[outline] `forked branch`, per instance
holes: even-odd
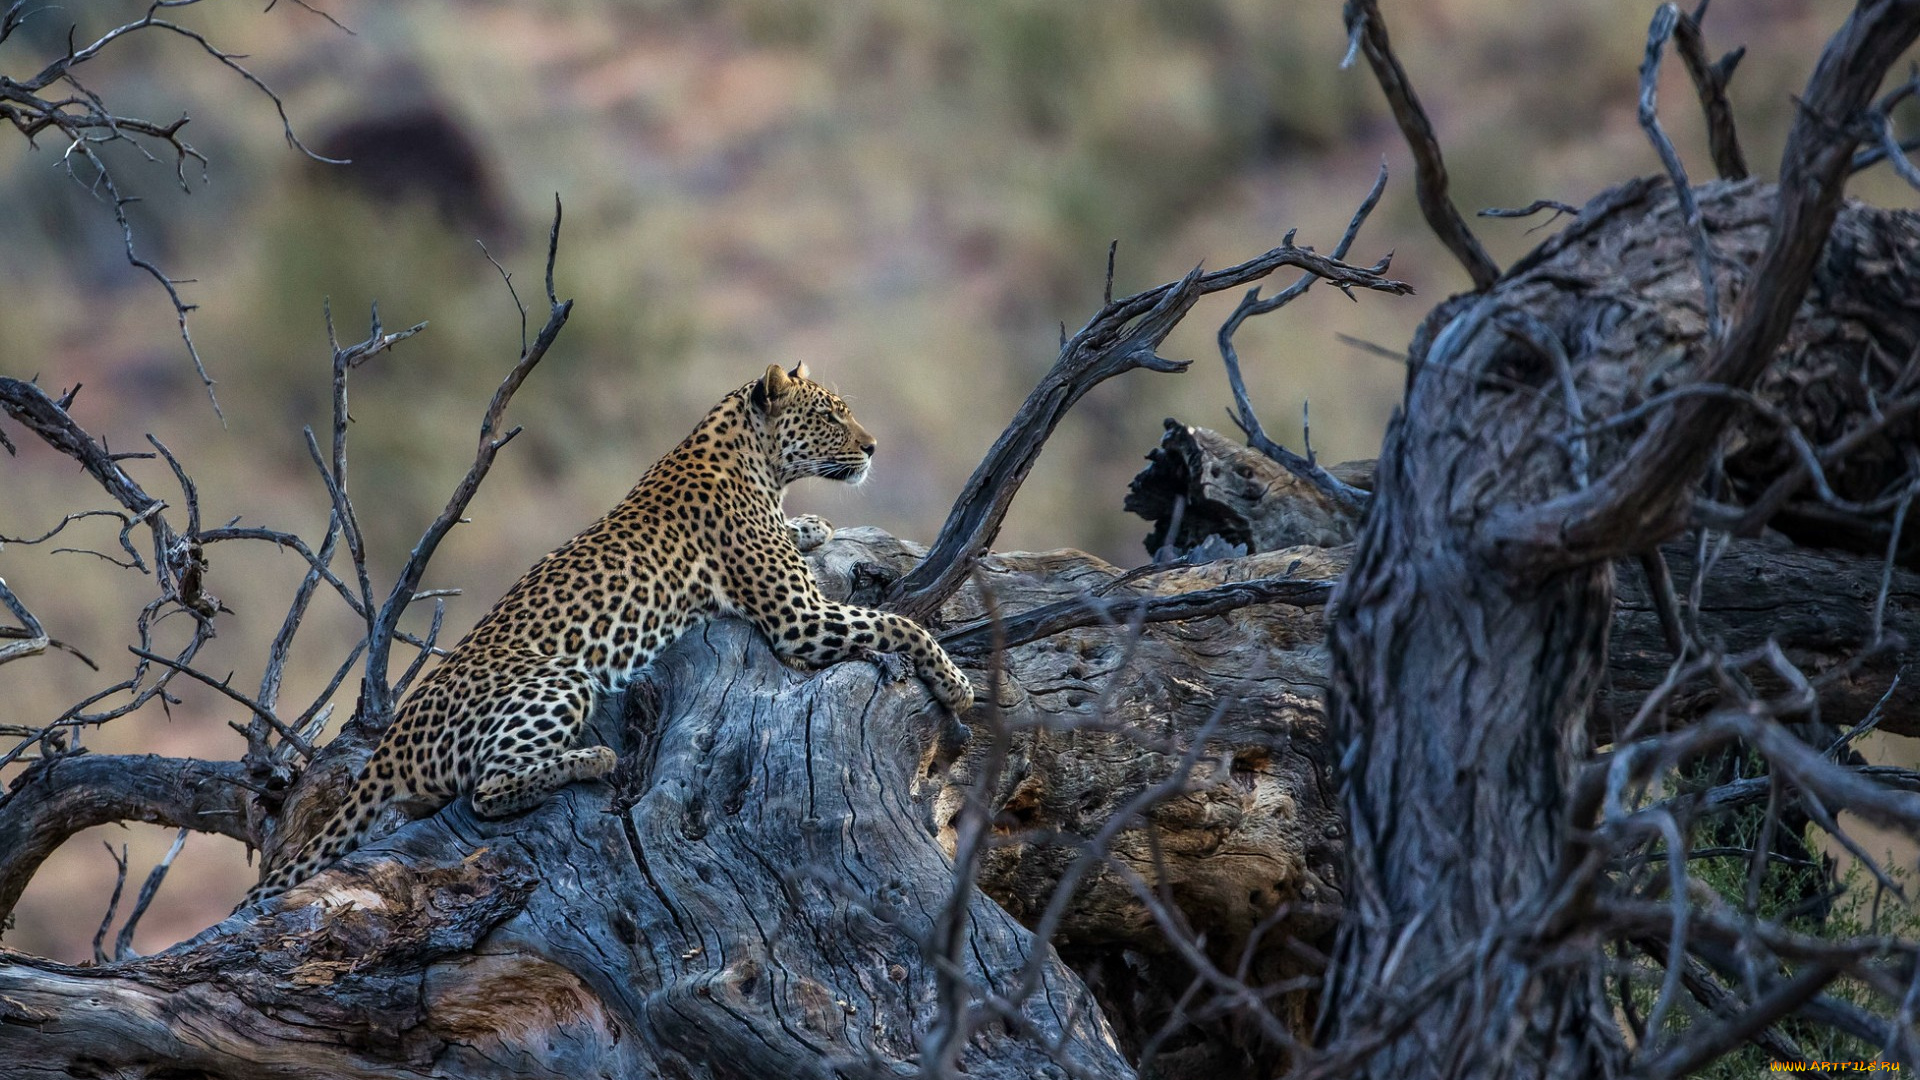
[[[362,711],[383,721],[391,714],[394,693],[388,674],[391,639],[400,618],[413,599],[428,562],[447,533],[464,518],[466,509],[500,450],[521,431],[516,427],[502,431],[505,412],[516,391],[554,343],[570,316],[573,300],[559,301],[553,279],[563,207],[556,194],[554,219],[550,229],[545,278],[550,317],[529,346],[524,345],[519,359],[496,390],[481,423],[475,459],[439,516],[431,523],[414,548],[372,626],[368,647]]]
[[[145,524],[152,532],[155,563],[165,568],[167,553],[177,536],[160,512],[165,504],[150,495],[121,468],[117,457],[74,422],[64,403],[54,401],[36,384],[0,375],[0,410],[41,438],[50,447],[75,460],[128,513],[130,521]],[[128,552],[142,571],[145,564],[129,545]]]
[[[1920,169],[1905,154],[1915,147],[1915,139],[1901,140],[1897,138],[1892,121],[1892,112],[1899,103],[1920,93],[1920,70],[1916,70],[1907,81],[1883,97],[1869,112],[1868,123],[1877,143],[1869,151],[1885,158],[1900,176],[1916,189],[1920,189]],[[1855,169],[1860,167],[1860,155],[1855,156]]]
[[[1284,266],[1295,266],[1335,285],[1403,295],[1413,292],[1410,285],[1384,276],[1390,260],[1363,269],[1294,245],[1289,241],[1255,259],[1209,274],[1197,267],[1185,278],[1109,303],[1062,346],[1058,359],[1032,392],[968,481],[925,560],[892,586],[887,605],[915,620],[926,621],[966,578],[972,558],[992,544],[1016,491],[1029,473],[1044,444],[1071,406],[1100,382],[1136,368],[1175,373],[1184,371],[1192,361],[1165,359],[1155,351],[1200,297],[1260,280]]]
[[[1228,415],[1247,438],[1247,444],[1320,490],[1331,501],[1358,516],[1370,500],[1369,493],[1341,481],[1318,464],[1309,443],[1305,457],[1294,453],[1268,436],[1258,418],[1245,384],[1233,338],[1244,319],[1277,310],[1305,293],[1318,278],[1309,272],[1269,299],[1260,299],[1258,286],[1251,288],[1218,332],[1217,340],[1236,405]],[[1355,212],[1331,257],[1343,259],[1383,192],[1389,174],[1384,162],[1371,189]]]

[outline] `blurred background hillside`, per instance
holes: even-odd
[[[354,164],[323,166],[286,147],[272,104],[185,40],[141,33],[82,69],[83,81],[118,111],[165,121],[184,113],[211,166],[181,194],[171,168],[111,147],[140,249],[180,278],[228,422],[217,421],[191,369],[162,291],[126,262],[108,206],[58,171],[64,145],[0,129],[0,371],[59,390],[83,382],[75,417],[120,450],[159,436],[199,482],[205,516],[319,535],[326,506],[299,429],[325,425],[329,362],[321,306],[329,299],[342,340],[359,340],[374,300],[391,329],[428,319],[428,331],[353,376],[352,482],[381,592],[466,467],[487,395],[518,352],[520,321],[480,239],[535,303],[554,193],[567,204],[556,285],[579,305],[559,344],[518,397],[510,419],[525,426],[434,563],[427,585],[468,590],[448,606],[450,641],[532,560],[602,512],[719,397],[769,364],[802,361],[845,393],[880,443],[876,478],[858,491],[798,488],[787,507],[930,540],[960,485],[1054,354],[1061,322],[1075,328],[1098,307],[1107,241],[1117,238],[1119,292],[1257,255],[1297,226],[1300,241],[1330,248],[1384,157],[1394,177],[1352,260],[1367,263],[1388,252],[1418,298],[1315,292],[1237,338],[1268,430],[1297,446],[1302,401],[1312,400],[1314,446],[1332,460],[1373,455],[1404,378],[1400,367],[1337,342],[1341,332],[1399,349],[1430,305],[1467,283],[1419,222],[1409,160],[1364,64],[1343,72],[1339,5],[1255,0],[499,0],[317,0],[351,35],[303,9],[213,1],[174,11],[276,88],[307,144]],[[1438,126],[1463,209],[1572,201],[1659,166],[1634,121],[1637,69],[1652,3],[1432,1],[1387,5],[1396,45]],[[1203,304],[1163,352],[1198,361],[1185,376],[1133,373],[1090,394],[1050,443],[999,541],[1003,548],[1081,547],[1127,565],[1142,561],[1145,524],[1119,511],[1126,483],[1170,416],[1221,427],[1228,393],[1211,337],[1236,297]],[[1705,24],[1713,48],[1750,48],[1731,88],[1750,162],[1772,176],[1792,104],[1845,0],[1720,0]],[[149,581],[86,556],[12,544],[0,551],[0,572],[59,637],[118,672]],[[7,946],[75,961],[85,957],[115,872],[99,841],[131,845],[134,885],[172,838],[158,828],[96,830],[68,844],[28,890]],[[219,547],[209,584],[230,606],[202,667],[252,685],[302,566],[292,555]],[[135,942],[143,952],[177,941],[222,916],[253,878],[238,844],[193,835]],[[182,703],[123,719],[87,739],[96,750],[235,757],[244,744],[224,723],[245,717],[211,691],[176,683]],[[0,460],[0,535],[34,535],[105,498],[67,461],[20,437],[20,455]],[[29,2],[26,25],[0,47],[0,71],[18,78],[112,26],[140,16],[143,4]],[[55,654],[0,668],[0,723],[38,723],[109,680]],[[358,632],[339,604],[322,595],[308,621],[285,700],[316,695]],[[1662,86],[1663,119],[1700,180],[1711,174],[1690,85],[1671,59]],[[1528,222],[1480,221],[1475,228],[1503,264],[1546,237]],[[1914,195],[1883,167],[1856,179],[1853,193],[1884,205],[1912,205]],[[61,542],[105,549],[113,531],[83,522]],[[163,464],[129,466],[155,494],[174,495]]]

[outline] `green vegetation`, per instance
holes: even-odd
[[[1731,854],[1700,854],[1689,861],[1687,874],[1723,899],[1727,909],[1773,922],[1788,931],[1835,941],[1881,936],[1920,937],[1920,911],[1876,881],[1869,870],[1800,816],[1785,814],[1772,842],[1775,854],[1752,892],[1755,902],[1749,910],[1750,851],[1759,844],[1767,811],[1764,803],[1726,814],[1699,831],[1694,844]],[[1773,1028],[1795,1042],[1810,1060],[1832,1062],[1879,1061],[1881,1047],[1797,1018],[1787,1018]],[[1767,1073],[1772,1054],[1748,1043],[1695,1075],[1711,1080],[1733,1080]],[[1665,967],[1636,954],[1630,966],[1637,974],[1633,997],[1639,1017],[1646,1019],[1658,995]],[[1663,1038],[1679,1037],[1700,1024],[1717,1023],[1684,991],[1663,1025]],[[1878,996],[1857,980],[1841,976],[1824,993],[1889,1021]],[[1722,761],[1689,769],[1679,784],[1680,790],[1703,790],[1727,779],[1721,772]],[[1905,890],[1911,890],[1915,877],[1890,851],[1876,856],[1888,879]],[[1765,763],[1750,753],[1741,760],[1741,776],[1765,776]],[[1641,873],[1664,879],[1664,864],[1655,863]]]

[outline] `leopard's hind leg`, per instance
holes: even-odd
[[[475,757],[471,800],[475,813],[491,819],[531,808],[571,781],[599,779],[611,771],[618,760],[612,750],[604,746],[571,749],[596,699],[594,682],[585,672],[547,662],[518,673],[486,718]]]

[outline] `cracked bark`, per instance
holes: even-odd
[[[1778,190],[1747,182],[1700,188],[1700,224],[1732,315],[1723,334],[1702,335],[1700,265],[1687,254],[1696,237],[1669,188],[1642,184],[1596,200],[1562,233],[1481,294],[1441,305],[1415,335],[1405,404],[1383,446],[1371,509],[1337,599],[1329,716],[1343,748],[1342,799],[1352,837],[1345,883],[1350,898],[1327,989],[1328,1042],[1357,1048],[1354,1075],[1609,1077],[1627,1073],[1630,1050],[1606,998],[1591,909],[1598,880],[1569,873],[1584,827],[1567,794],[1589,744],[1592,700],[1604,676],[1614,591],[1611,560],[1650,552],[1682,532],[1746,402],[1777,359],[1792,371],[1805,353],[1846,358],[1862,383],[1891,390],[1906,373],[1872,363],[1871,338],[1825,338],[1823,331],[1880,321],[1828,302],[1871,275],[1911,288],[1920,224],[1911,214],[1842,205],[1841,188],[1856,138],[1847,132],[1894,57],[1920,33],[1920,5],[1866,0],[1833,39],[1812,79],[1788,142]],[[1626,413],[1663,390],[1696,388],[1652,411],[1643,428],[1589,424]],[[1905,304],[1888,325],[1913,318]]]
[[[615,784],[575,785],[526,816],[490,823],[461,803],[360,850],[264,911],[243,912],[169,952],[98,971],[8,955],[0,967],[0,1057],[35,1075],[64,1076],[73,1061],[91,1062],[98,1075],[141,1075],[161,1065],[219,1076],[812,1076],[889,1074],[913,1061],[932,1006],[931,982],[914,937],[928,924],[914,885],[950,872],[913,798],[921,745],[935,725],[918,685],[886,682],[874,664],[846,663],[809,678],[784,668],[749,627],[725,621],[686,638],[658,663],[657,679],[596,719],[600,735],[624,754]],[[1056,959],[1045,960],[1040,992],[1023,1005],[1032,1027],[1066,1041],[1061,1056],[1098,1075],[1127,1074],[1098,1010],[1079,981]],[[972,978],[997,980],[1027,961],[1031,938],[984,897],[973,904]],[[1034,1041],[1003,1025],[982,1032],[963,1059],[971,1075],[1023,1077],[1057,1071]]]

